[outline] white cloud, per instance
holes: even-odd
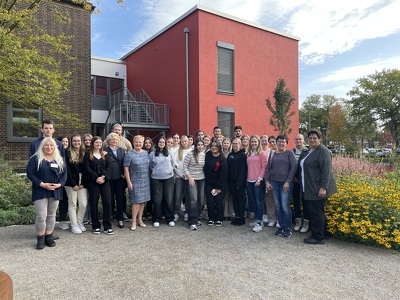
[[[400,69],[400,56],[393,57],[387,58],[382,58],[376,59],[371,62],[367,64],[347,67],[339,69],[328,75],[320,79],[323,82],[327,82],[347,80],[354,80],[372,74],[376,71],[380,72],[384,69]]]
[[[293,1],[287,0],[254,0],[250,1],[242,0],[160,0],[156,1],[150,0],[142,0],[140,11],[130,10],[137,15],[138,13],[146,18],[146,25],[138,32],[133,33],[128,44],[124,47],[124,51],[129,51],[149,38],[195,5],[199,4],[268,27],[284,31],[302,38],[299,45],[300,63],[305,64],[321,64],[328,57],[349,51],[362,41],[388,35],[400,31],[400,20],[398,16],[400,9],[400,1],[396,0],[338,0],[334,1],[304,0]],[[129,6],[126,0],[125,6]]]

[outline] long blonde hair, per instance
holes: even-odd
[[[84,141],[82,141],[82,137],[78,134],[76,134],[71,137],[70,148],[70,162],[78,164],[83,162],[83,158],[86,151],[85,144],[84,146]],[[81,144],[78,150],[78,151],[74,148],[72,140],[77,137],[79,137],[81,141]]]
[[[34,156],[36,156],[38,161],[38,165],[37,169],[39,170],[40,167],[45,157],[43,150],[43,148],[46,142],[50,142],[52,143],[54,148],[53,155],[52,154],[53,159],[58,165],[60,169],[60,172],[63,172],[64,168],[64,160],[60,153],[60,152],[55,141],[52,137],[45,137],[41,142]]]
[[[181,140],[187,139],[188,141],[188,137],[186,135],[182,135],[180,139],[180,143],[178,151],[178,160],[181,161],[182,161],[183,157],[183,151],[185,150],[181,143],[183,141]]]
[[[252,139],[256,139],[258,143],[258,145],[256,149],[256,155],[260,155],[260,154],[262,150],[261,146],[260,137],[257,135],[252,135],[250,138],[249,144],[248,151],[247,155],[250,156],[252,152],[251,141]]]

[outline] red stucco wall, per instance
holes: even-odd
[[[265,104],[265,99],[272,96],[278,79],[283,78],[297,100],[293,108],[297,113],[298,101],[298,41],[237,22],[201,10],[197,10],[175,25],[126,58],[127,68],[127,80],[128,88],[133,91],[142,87],[156,103],[170,103],[170,117],[171,129],[168,135],[177,132],[181,134],[186,133],[186,96],[185,73],[185,26],[190,29],[189,39],[190,97],[190,133],[194,134],[199,127],[211,136],[213,127],[217,125],[217,106],[223,106],[235,108],[235,123],[243,126],[245,134],[277,134],[269,124],[270,113]],[[230,95],[217,94],[217,41],[233,44],[235,48],[235,95]],[[293,137],[298,131],[298,112],[292,119],[293,132],[290,137],[290,144],[293,145]]]

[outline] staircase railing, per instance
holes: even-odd
[[[105,124],[105,134],[110,131],[111,124],[118,122],[123,123],[127,128],[131,125],[143,125],[144,129],[148,126],[169,126],[169,106],[164,104],[155,104],[143,89],[138,90],[132,93],[127,88],[123,88],[114,92],[109,95],[109,100],[110,106],[107,118]]]

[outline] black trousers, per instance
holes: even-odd
[[[308,212],[310,218],[310,222],[311,236],[312,237],[318,240],[324,239],[326,234],[328,234],[327,227],[327,221],[325,213],[325,207],[329,198],[314,200],[303,200],[304,205],[305,205]]]
[[[207,202],[207,206],[208,216],[210,221],[223,221],[224,213],[224,199],[227,192],[227,188],[226,186],[221,189],[221,193],[215,196],[212,195],[211,192],[214,188],[212,185],[205,183],[205,195]]]
[[[232,201],[235,214],[235,217],[243,219],[246,205],[246,199],[245,194],[246,188],[246,184],[242,184],[242,187],[238,188],[238,184],[237,181],[229,181],[228,183],[229,189],[229,191],[232,197]]]
[[[92,229],[98,229],[102,226],[99,221],[99,213],[98,208],[99,196],[101,195],[103,210],[103,224],[104,230],[112,229],[111,220],[111,195],[110,186],[108,180],[104,184],[90,183],[88,186],[89,199],[90,211],[92,219]]]
[[[63,193],[63,197],[61,201],[59,201],[59,221],[67,221],[68,205],[68,199],[67,194],[64,187],[62,189]]]
[[[114,213],[115,211],[115,202],[116,204],[116,219],[119,221],[123,221],[123,213],[125,212],[124,207],[124,199],[126,204],[126,198],[124,198],[125,188],[125,180],[121,178],[113,180],[109,180],[111,199],[111,212]]]

